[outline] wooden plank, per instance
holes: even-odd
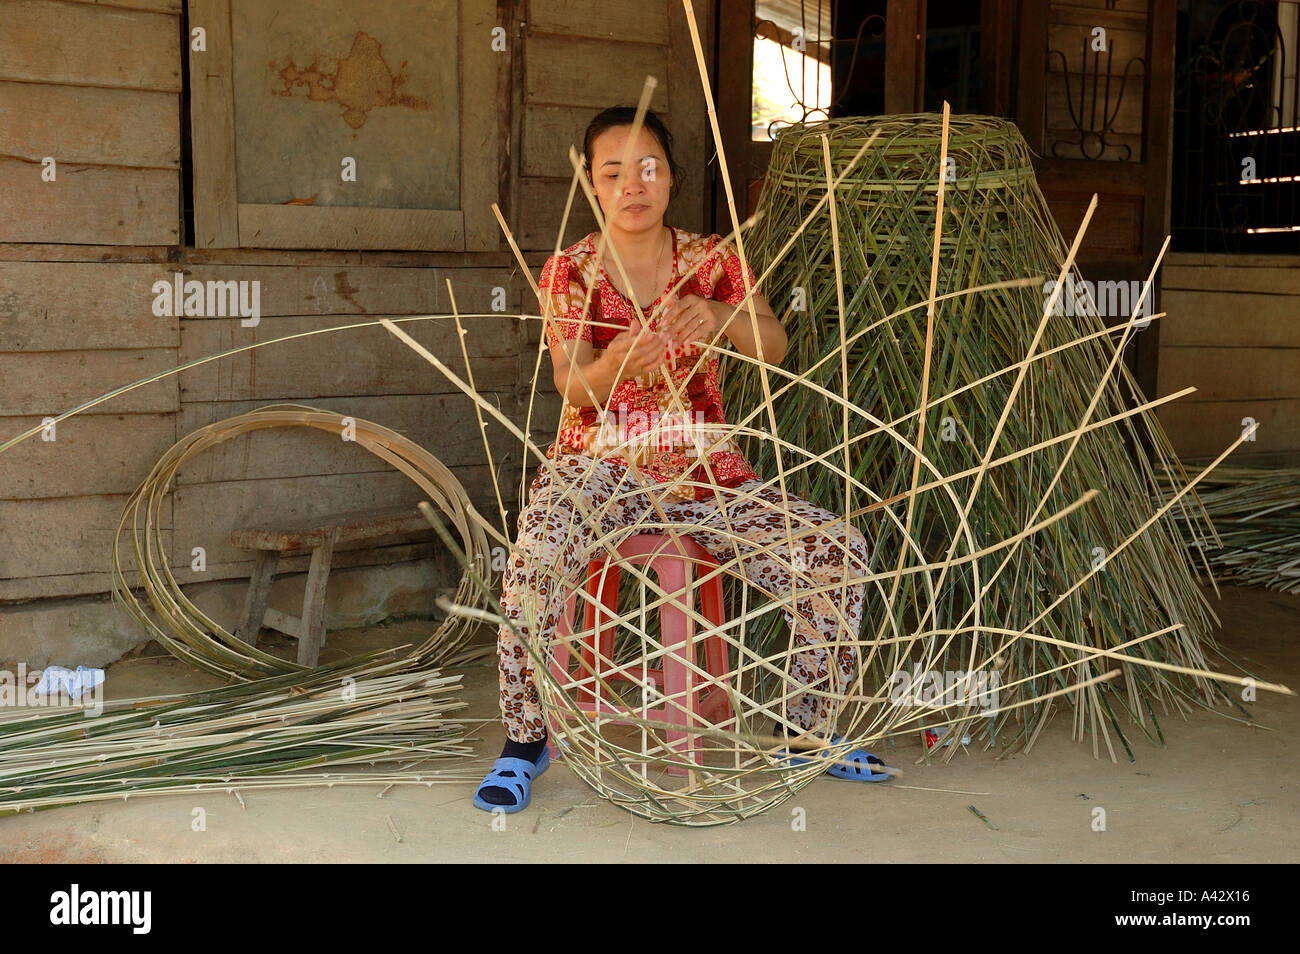
[[[297,267],[307,265],[362,265],[388,267],[459,268],[508,267],[516,262],[512,252],[457,252],[341,250],[203,249],[186,248],[184,256],[185,264],[287,265]],[[0,245],[0,256],[5,247]]]
[[[181,373],[180,385],[183,401],[276,400],[310,400],[321,396],[432,393],[454,393],[458,388],[396,338],[377,326],[316,335],[211,361]],[[255,327],[241,327],[239,319],[203,319],[182,321],[180,364],[259,341],[267,341],[313,329],[349,325],[365,319],[356,316],[266,317]],[[486,390],[500,390],[518,384],[520,369],[513,318],[466,318],[466,345],[473,360],[477,387]],[[400,325],[459,374],[464,362],[454,323],[445,317],[423,321],[403,321]]]
[[[105,495],[17,501],[0,500],[0,526],[5,528],[6,545],[0,548],[0,581],[85,574],[101,574],[95,590],[79,589],[74,592],[101,592],[105,590],[112,564],[114,536],[128,495]],[[165,500],[159,512],[165,545],[170,545],[172,511],[170,501]],[[57,580],[40,581],[35,589],[58,590]],[[10,586],[3,591],[8,594],[22,592],[22,587]]]
[[[430,527],[420,513],[408,507],[393,508],[371,508],[335,514],[295,525],[275,523],[233,529],[230,537],[232,544],[243,549],[279,552],[284,551],[309,551],[332,536],[335,543],[362,542],[376,538],[427,531]]]
[[[720,0],[714,5],[717,26],[716,54],[710,56],[711,47],[704,47],[717,79],[714,93],[716,116],[727,166],[728,179],[741,219],[749,177],[748,172],[755,148],[751,138],[753,83],[753,38],[754,6],[751,0]],[[732,229],[720,160],[707,170],[711,178],[711,223],[706,226],[707,231],[719,230],[728,234]],[[715,144],[710,130],[707,139],[710,157]],[[716,70],[716,63],[727,63],[728,69]],[[673,49],[670,54],[674,61],[682,54]]]
[[[393,471],[295,477],[252,482],[238,481],[190,485],[174,492],[175,536],[170,558],[174,572],[184,566],[185,574],[177,573],[178,581],[212,578],[210,574],[195,574],[188,569],[193,547],[204,547],[209,569],[216,565],[242,563],[248,576],[254,554],[230,545],[230,532],[237,527],[288,521],[305,521],[355,509],[360,503],[390,507],[408,506],[414,509],[419,501],[428,499],[422,490],[400,473]],[[491,497],[490,478],[485,467],[453,470],[472,498],[485,507]],[[481,512],[488,514],[495,512],[495,504]]]
[[[502,185],[509,181],[509,156],[503,145],[503,130],[509,130],[511,102],[509,92],[511,59],[519,53],[514,50],[505,55],[492,50],[488,40],[494,28],[504,23],[509,34],[509,16],[502,17],[495,0],[461,1],[460,68],[459,86],[462,98],[460,117],[460,241],[450,237],[434,246],[418,245],[442,249],[495,250],[507,247],[490,205],[504,198]]]
[[[316,665],[325,639],[325,590],[329,575],[335,540],[330,535],[324,543],[313,551],[308,574],[305,584],[302,614],[300,620],[300,640],[298,650],[298,661],[300,665],[311,667]]]
[[[581,157],[585,131],[594,114],[590,108],[576,108],[544,104],[525,106],[523,125],[523,146],[521,152],[521,174],[525,176],[541,176],[555,178],[569,178],[573,170],[568,158],[568,149],[571,144]]]
[[[185,268],[186,280],[226,282],[259,282],[259,313],[263,316],[349,315],[411,315],[452,313],[446,282],[450,280],[459,312],[491,312],[498,287],[505,289],[503,315],[516,311],[527,280],[512,277],[512,268],[413,268],[356,266],[322,267],[299,265],[198,265]]]
[[[1300,294],[1254,294],[1235,292],[1190,291],[1165,287],[1161,307],[1169,316],[1163,320],[1161,346],[1270,347],[1300,347]]]
[[[528,14],[529,28],[540,32],[611,39],[635,39],[647,42],[667,44],[669,40],[669,8],[679,9],[680,3],[668,3],[663,0],[602,0],[599,16],[593,16],[592,5],[586,0],[547,0],[530,3]]]
[[[392,470],[391,465],[352,442],[342,441],[341,435],[307,427],[265,429],[232,438],[189,460],[176,476],[178,485],[234,480],[256,480],[303,475],[304,471],[316,474],[337,474]],[[386,426],[427,449],[447,467],[486,464],[486,453],[471,399],[462,394],[413,394],[370,397],[325,397],[312,399],[310,405]],[[257,409],[262,401],[183,403],[176,434],[189,434],[201,427]],[[513,450],[515,459],[519,456],[518,442],[498,423],[490,422],[487,431],[497,463]],[[508,392],[479,392],[511,414],[512,398]]]
[[[131,493],[147,475],[157,460],[176,441],[176,414],[80,414],[57,424],[54,441],[43,441],[38,434],[0,454],[0,498],[12,500]],[[0,419],[0,434],[5,440],[41,423],[40,418],[12,417]]]
[[[712,187],[710,158],[714,151],[714,138],[710,123],[675,121],[683,117],[706,117],[707,107],[684,8],[680,2],[668,3],[671,36],[667,82],[669,102],[667,116],[676,118],[670,125],[674,138],[674,157],[684,171],[680,192],[671,205],[671,221],[680,227],[702,232],[710,231],[707,220],[707,199]],[[706,69],[710,68],[714,60],[713,4],[701,4],[696,7],[697,26],[705,56]]]
[[[0,207],[7,211],[0,221],[0,242],[56,242],[115,245],[176,245],[180,240],[180,174],[170,170],[107,167],[62,163],[57,165],[55,182],[42,182],[40,164],[0,157]]]
[[[1143,197],[1111,193],[1098,195],[1098,207],[1091,220],[1078,257],[1082,263],[1101,255],[1114,255],[1137,256],[1141,254]],[[1071,241],[1079,226],[1093,195],[1045,186],[1043,191],[1055,220],[1067,242]]]
[[[1043,151],[1043,134],[1045,118],[1044,94],[1047,65],[1047,37],[1049,5],[1045,0],[1027,0],[1019,4],[1017,45],[1019,52],[1015,120],[1030,149],[1041,155]]]
[[[1166,267],[1197,266],[1224,266],[1247,267],[1289,268],[1300,268],[1300,254],[1234,253],[1170,252],[1165,259]]]
[[[573,107],[588,107],[598,110],[617,102],[638,102],[646,74],[653,75],[659,82],[651,98],[650,108],[659,113],[667,112],[669,106],[667,93],[668,55],[665,47],[646,43],[575,38],[530,31],[527,41],[526,74],[526,104],[549,103]]]
[[[924,97],[924,40],[926,17],[925,0],[887,0],[885,38],[887,65],[885,72],[885,113],[912,113],[921,111]]]
[[[303,628],[301,616],[292,616],[277,610],[268,608],[264,613],[262,623],[264,627],[273,629],[296,638],[301,638]],[[316,665],[314,660],[306,665]],[[304,583],[304,589],[308,585]],[[298,658],[301,658],[301,650]]]
[[[1011,80],[1014,73],[1014,53],[1016,26],[1015,0],[984,0],[980,6],[980,46],[979,53],[980,111],[988,115],[1011,116]]]
[[[133,90],[91,88],[24,83],[0,82],[0,154],[38,162],[50,155],[58,162],[178,169],[180,164],[179,96],[173,93]]]
[[[241,527],[314,520],[356,507],[359,502],[382,501],[385,506],[414,508],[425,497],[420,489],[400,473],[390,470],[372,473],[316,475],[256,481],[236,481],[189,485],[175,490],[174,503],[177,532],[175,545],[170,557],[174,568],[184,563],[188,571],[193,547],[203,547],[208,566],[241,562],[249,566],[256,553],[234,546],[230,541],[230,532]],[[208,576],[187,571],[186,579],[202,579]]]
[[[523,178],[520,183],[520,231],[516,238],[522,248],[550,252],[554,250],[556,233],[562,220],[564,207],[568,194],[569,180],[532,178]],[[597,228],[594,216],[584,196],[580,193],[575,199],[561,244],[561,249],[570,246]]]
[[[51,351],[123,348],[175,348],[179,346],[179,319],[153,315],[153,283],[168,274],[150,264],[121,264],[0,262],[0,351]]]
[[[252,645],[256,645],[266,612],[268,599],[276,567],[279,561],[279,553],[274,551],[261,551],[256,555],[239,625],[236,631],[237,636]]]
[[[1105,23],[1110,21],[1129,22],[1144,20],[1149,0],[1051,0],[1050,5],[1054,19],[1084,23]]]
[[[1249,417],[1258,423],[1254,442],[1244,442],[1240,448],[1243,455],[1275,452],[1286,453],[1300,450],[1300,398],[1265,401],[1192,402],[1181,400],[1160,407],[1158,416],[1176,452],[1182,457],[1201,457],[1218,454],[1243,432],[1243,419]]]
[[[1232,267],[1207,265],[1209,266],[1165,266],[1162,270],[1164,288],[1171,289],[1223,292],[1265,293],[1300,297],[1300,268],[1293,266],[1265,267]]]
[[[83,3],[94,6],[103,6],[142,10],[151,12],[166,13],[177,15],[181,12],[183,0],[64,0],[64,2]]]
[[[156,246],[136,246],[118,247],[90,245],[36,243],[0,243],[0,262],[18,261],[25,262],[91,262],[95,263],[126,262],[161,262],[174,261],[177,254],[176,247]]]
[[[544,450],[556,432],[563,402],[555,390],[548,374],[544,374],[544,380],[539,381],[539,388],[532,400],[533,418],[531,429],[532,441]],[[526,395],[522,402],[522,409],[519,415],[521,419],[527,414],[528,398]]]
[[[0,354],[0,381],[5,381],[5,390],[0,399],[0,416],[34,415],[38,417],[55,416],[86,401],[156,373],[176,367],[176,351],[172,349],[134,349],[124,350],[33,352],[18,354]],[[170,376],[115,397],[99,407],[99,413],[162,412],[178,410],[179,404],[176,377]]]
[[[111,591],[111,578],[108,572],[94,572],[11,579],[0,578],[0,601],[22,601],[60,597],[105,594]]]
[[[204,282],[257,282],[259,289],[259,312],[263,317],[318,315],[397,315],[434,313],[440,311],[439,291],[446,297],[437,269],[369,268],[362,266],[321,267],[284,265],[261,266],[219,265],[197,265],[186,268],[186,278]]]
[[[190,26],[203,25],[206,31],[206,52],[188,51],[191,94],[191,122],[195,245],[199,248],[228,248],[240,245],[239,236],[235,149],[232,52],[229,0],[190,0]]]
[[[111,577],[107,571],[11,579],[0,579],[0,601],[88,595],[109,593],[111,586]],[[333,562],[335,570],[347,567],[381,567],[409,561],[433,560],[441,566],[448,557],[440,551],[441,543],[426,542],[397,544],[358,550],[336,551]],[[214,582],[233,579],[248,582],[252,565],[251,561],[221,564],[207,564],[205,572],[200,575],[189,570],[191,557],[187,554],[183,566],[172,568],[175,575],[187,583]],[[305,573],[309,556],[305,554],[280,561],[277,574]],[[139,582],[128,556],[124,552],[123,567],[132,585],[138,586]],[[230,619],[227,625],[237,625],[237,619]]]
[[[179,18],[170,14],[108,8],[79,3],[57,3],[46,0],[7,0],[4,6],[5,29],[0,32],[0,79],[177,92],[181,90]]]
[[[1233,348],[1199,347],[1167,347],[1161,349],[1159,391],[1165,393],[1191,385],[1199,390],[1188,398],[1198,402],[1272,400],[1300,397],[1300,347],[1286,348],[1237,347]]]
[[[1175,40],[1177,32],[1177,15],[1175,0],[1151,0],[1147,55],[1148,73],[1144,91],[1144,105],[1147,116],[1147,137],[1144,166],[1147,199],[1143,207],[1143,258],[1153,260],[1171,229],[1171,156],[1173,145],[1173,117],[1175,62]],[[1157,382],[1162,323],[1156,323],[1149,336],[1144,335],[1137,343],[1134,361],[1135,375],[1139,387],[1150,393]],[[1163,308],[1162,288],[1158,282],[1155,305]]]
[[[239,203],[238,208],[239,244],[246,247],[309,249],[339,248],[346,249],[403,249],[452,250],[465,248],[464,215],[458,210],[329,207],[274,205]]]

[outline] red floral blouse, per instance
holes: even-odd
[[[701,361],[699,347],[692,345],[672,360],[667,373],[683,400],[676,401],[662,370],[656,369],[621,383],[613,390],[604,409],[563,404],[558,434],[546,453],[552,459],[562,454],[581,454],[635,465],[632,473],[652,483],[670,481],[685,474],[685,480],[729,488],[759,477],[726,433],[716,353]],[[735,305],[744,300],[745,288],[740,260],[732,245],[718,252],[720,237],[670,227],[674,264],[668,287],[637,316],[635,306],[616,289],[595,254],[599,234],[593,233],[546,261],[539,281],[543,311],[555,319],[547,324],[547,341],[554,349],[562,338],[589,341],[597,358],[611,339],[636,320],[656,330],[661,316],[650,317],[653,309],[688,270],[702,264],[675,294],[680,298],[690,294]],[[669,492],[683,499],[702,499],[712,495],[711,486],[695,487],[682,483]],[[582,310],[588,289],[594,285],[586,319]],[[705,451],[713,478],[702,465]],[[756,283],[752,269],[747,269],[751,287]]]

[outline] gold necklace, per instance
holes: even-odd
[[[665,225],[664,230],[661,236],[661,247],[655,259],[652,277],[655,282],[657,288],[658,269],[664,253],[667,249],[668,239],[667,227]],[[619,292],[631,302],[631,295]],[[629,292],[631,292],[631,284],[629,275]],[[607,266],[605,270],[608,277],[609,270]],[[612,276],[610,276],[611,285],[613,283]],[[618,290],[615,284],[615,290]]]

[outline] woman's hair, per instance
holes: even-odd
[[[588,125],[584,138],[584,164],[589,178],[592,174],[593,149],[596,138],[608,129],[633,125],[636,109],[629,106],[618,106],[605,109],[596,115]],[[672,153],[672,136],[663,121],[652,110],[646,110],[643,127],[655,136],[664,152],[672,179],[670,200],[679,194],[683,180],[682,170],[674,160]]]

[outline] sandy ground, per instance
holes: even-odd
[[[1254,709],[1256,726],[1200,709],[1186,720],[1165,716],[1166,749],[1130,732],[1137,762],[1094,760],[1091,744],[1071,742],[1069,714],[1054,718],[1031,753],[996,761],[990,752],[966,749],[949,764],[918,765],[920,740],[902,742],[887,760],[905,769],[906,777],[879,785],[820,779],[768,813],[732,826],[696,830],[650,824],[602,800],[558,761],[537,783],[529,809],[506,818],[505,830],[493,830],[493,817],[471,806],[472,784],[395,788],[379,799],[376,788],[312,789],[244,794],[244,807],[231,795],[173,795],[77,806],[0,819],[0,862],[372,862],[486,861],[1005,862],[1292,862],[1300,860],[1300,762],[1297,757],[1300,699],[1263,693]],[[1218,637],[1228,654],[1262,678],[1300,688],[1300,599],[1259,590],[1225,589],[1216,609],[1225,623]],[[203,688],[214,680],[167,657],[125,659],[108,670],[109,697]],[[474,746],[485,767],[500,750],[493,664],[485,661],[463,668],[468,715],[485,719]],[[328,650],[420,638],[430,624],[410,622],[361,632],[332,634]],[[207,831],[191,830],[193,808],[206,811]],[[1106,809],[1106,831],[1092,830],[1096,807]],[[807,830],[794,830],[794,809],[803,809]]]

